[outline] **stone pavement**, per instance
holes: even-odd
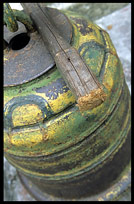
[[[123,65],[123,67],[126,79],[130,92],[131,92],[131,4],[129,4],[129,5],[108,15],[103,17],[98,20],[94,22],[106,30],[109,34],[116,49],[120,59]],[[6,159],[4,157],[4,201],[34,201],[34,199],[29,195],[21,184],[16,174],[16,169],[10,165]],[[130,193],[129,195],[129,201],[130,199]]]

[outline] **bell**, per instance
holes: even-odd
[[[52,56],[49,51],[40,34],[36,31],[29,34],[21,23],[19,32],[11,33],[5,30],[5,40],[10,46],[4,50],[4,151],[6,159],[16,168],[21,181],[30,194],[37,200],[41,201],[50,200],[77,200],[98,201],[117,200],[130,185],[131,181],[131,168],[130,164],[131,156],[131,128],[131,107],[130,94],[125,81],[122,65],[110,38],[107,32],[95,24],[88,20],[83,18],[77,14],[70,12],[63,13],[56,9],[51,8],[47,8],[55,25],[59,32],[71,46],[75,48],[86,64],[90,68],[97,79],[103,86],[107,96],[105,101],[96,107],[82,112],[77,105],[76,99],[58,69]],[[22,38],[25,43],[19,47],[17,47]]]

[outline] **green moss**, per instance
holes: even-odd
[[[51,81],[56,80],[61,77],[61,76],[58,70],[53,69],[52,71],[51,69],[48,76],[48,73],[47,73],[42,76],[37,78],[37,79],[30,81],[32,82],[25,83],[21,85],[10,87],[5,87],[4,90],[4,94],[5,98],[7,96],[16,97],[17,95],[22,96],[26,95],[28,93],[32,94],[36,93],[35,90],[35,88],[39,88],[43,86],[47,86]]]

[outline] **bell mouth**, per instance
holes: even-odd
[[[89,194],[91,195],[85,195],[81,198],[76,198],[77,200],[82,201],[112,201],[116,200],[125,192],[129,191],[129,190],[131,186],[131,164],[128,164],[124,169],[122,173],[121,174],[112,185],[109,185],[107,189],[103,190],[100,192],[92,194],[90,190],[89,189]],[[36,200],[41,201],[47,200],[52,201],[70,201],[69,196],[65,198],[62,197],[52,196],[52,194],[47,194],[47,192],[42,189],[40,189],[25,175],[18,171],[17,172],[17,173],[22,184],[26,189]],[[72,199],[75,200],[75,198],[70,198]],[[67,185],[66,183],[65,185]]]

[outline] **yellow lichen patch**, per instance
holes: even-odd
[[[55,123],[53,125],[49,126],[48,130],[47,131],[48,138],[50,139],[54,138],[54,136],[58,128]]]
[[[68,116],[72,113],[70,112],[66,112],[68,113],[64,113],[64,115],[62,115],[59,117],[53,120],[48,121],[47,124],[47,134],[49,139],[53,139],[54,138],[56,142],[56,139],[61,136],[62,133],[63,135],[63,131],[67,131],[66,132],[69,130],[68,123],[66,120],[63,119],[66,117],[70,117]],[[70,119],[70,123],[73,124],[73,119]],[[61,139],[62,141],[62,138]]]
[[[9,142],[10,144],[10,139],[8,134],[5,130],[4,133],[4,139],[3,137],[4,141],[4,145],[8,144]]]
[[[43,94],[41,93],[35,94],[42,97],[47,101],[48,101],[49,105],[51,108],[51,109],[54,113],[58,113],[60,111],[65,107],[69,105],[67,104],[71,104],[75,103],[76,99],[75,99],[74,95],[72,95],[70,90],[67,90],[69,91],[59,94],[61,93],[59,93],[57,98],[55,100],[53,95],[50,100],[49,97],[47,97],[43,92]],[[47,107],[47,104],[46,105]]]
[[[114,83],[113,76],[113,71],[112,73],[110,69],[111,55],[110,56],[109,54],[108,59],[105,66],[105,72],[103,80],[103,84],[110,92],[112,88]],[[113,65],[112,66],[113,68]]]
[[[96,42],[101,43],[99,44],[103,44],[103,40],[100,34],[100,29],[98,29],[98,27],[94,24],[93,23],[91,28],[93,28],[94,32],[95,30],[94,34],[96,38]]]
[[[12,117],[13,125],[14,127],[19,126],[33,124],[37,122],[42,121],[43,119],[42,113],[38,106],[34,104],[25,104],[27,105],[20,106],[16,108],[13,112]]]
[[[94,25],[98,30],[102,30],[102,28],[98,25],[94,23]]]
[[[96,25],[95,27],[93,23],[92,25],[91,21],[87,28],[88,29],[90,30],[91,28],[93,31],[94,32],[90,32],[90,35],[87,31],[87,35],[82,35],[82,33],[80,31],[81,25],[79,24],[77,24],[77,28],[74,23],[73,25],[74,35],[76,36],[74,46],[76,46],[74,47],[78,49],[82,44],[86,42],[95,41],[95,42],[100,44],[103,45],[103,41],[101,35],[100,36],[100,31],[98,29]]]
[[[128,178],[127,174],[126,176],[125,174],[122,178],[122,180],[127,180]]]
[[[113,86],[114,82],[112,76],[113,75],[109,72],[107,75],[107,81],[105,82],[104,80],[103,84],[105,87],[106,88],[107,88],[109,92],[110,92]],[[104,75],[104,77],[105,77],[105,76]]]
[[[4,61],[7,61],[9,59],[5,57],[4,56]]]
[[[108,199],[113,195],[114,195],[114,192],[112,190],[110,193],[109,191],[106,195],[107,200]]]
[[[77,37],[73,39],[75,41],[74,45],[75,44],[74,46],[76,46],[74,47],[78,49],[79,45],[79,35],[78,30],[75,24],[73,24],[73,29],[74,35]]]
[[[59,125],[56,124],[58,123],[59,119],[55,119],[53,123],[53,121],[48,121],[47,124],[47,134],[49,138],[50,139],[54,138],[56,133],[57,133],[58,130],[60,134],[61,130],[61,127],[58,127],[62,125],[61,124]]]
[[[106,43],[107,48],[111,50],[113,54],[117,55],[116,54],[116,50],[110,38],[108,33],[103,31],[103,35]]]
[[[46,93],[36,93],[37,96],[40,96],[47,100],[47,98],[45,94]]]
[[[104,200],[101,196],[100,198],[99,196],[98,201],[104,201]]]
[[[95,42],[101,44],[99,45],[103,45],[101,41],[100,43],[100,40],[96,39],[97,38],[93,35],[90,35],[90,38],[87,34],[86,36],[81,36],[83,37],[79,39],[79,46],[86,42],[95,41]]]
[[[8,19],[10,23],[14,23],[15,22],[11,20],[13,19],[9,17]]]
[[[117,196],[117,195],[120,191],[120,186],[119,186],[114,189],[112,190],[114,191],[111,191],[106,194],[106,197],[108,200],[112,197],[110,196],[115,197]]]
[[[118,62],[119,62],[117,57],[111,54],[109,54],[108,57],[105,67],[105,71],[103,79],[103,84],[110,92],[113,87],[114,85],[115,87],[115,80],[118,80],[115,78],[119,75],[116,74],[119,74],[118,71],[121,72],[121,71],[119,68],[117,71],[118,66]],[[119,82],[120,84],[121,82],[121,77]]]
[[[40,129],[39,129],[35,131],[27,130],[26,131],[24,130],[18,133],[19,132],[16,132],[12,133],[11,139],[11,143],[16,146],[23,146],[30,147],[30,148],[35,145],[39,143],[43,140],[43,136],[41,132],[40,133]]]
[[[20,167],[17,163],[15,163],[11,160],[8,158],[8,159],[13,166],[18,169],[27,174],[30,174],[34,176],[34,175],[37,176],[44,176],[44,174],[42,173],[34,172],[25,168]],[[50,174],[45,174],[45,176],[48,176]]]
[[[52,110],[52,111],[57,112],[63,109],[64,105],[63,107],[63,102],[65,106],[66,105],[67,105],[71,103],[71,104],[75,103],[75,97],[73,95],[69,97],[69,94],[71,94],[71,91],[69,90],[70,91],[60,94],[59,93],[57,99],[53,100],[50,101],[49,104]]]

